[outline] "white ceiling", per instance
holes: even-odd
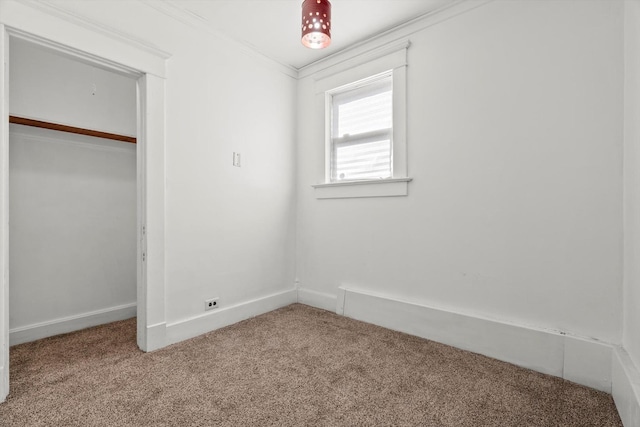
[[[453,3],[455,0],[332,0],[332,43],[328,48],[319,51],[306,48],[300,43],[300,21],[302,0],[172,0],[173,4],[204,19],[213,28],[236,40],[249,45],[263,54],[281,63],[298,69],[358,42],[365,40],[381,32]]]
[[[321,50],[308,49],[301,44],[300,21],[302,0],[100,0],[28,0],[33,4],[47,5],[56,11],[96,23],[101,27],[112,28],[119,32],[140,38],[135,11],[148,16],[151,21],[173,18],[184,23],[195,23],[213,32],[241,43],[278,62],[294,69],[299,69],[356,43],[367,40],[375,35],[424,15],[465,0],[332,0],[332,43],[328,48]],[[146,40],[152,44],[155,40]]]

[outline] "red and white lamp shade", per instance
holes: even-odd
[[[327,48],[331,42],[331,4],[329,0],[305,0],[302,4],[302,44],[308,48],[317,49]]]

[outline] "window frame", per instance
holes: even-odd
[[[316,117],[324,120],[324,175],[321,183],[312,185],[317,199],[338,198],[408,196],[408,183],[413,179],[408,176],[407,161],[407,134],[406,130],[407,96],[407,50],[410,44],[408,39],[396,42],[322,70],[316,74],[315,90],[318,108]],[[392,118],[393,122],[392,135],[392,153],[391,178],[347,181],[331,181],[332,119],[332,100],[330,95],[346,88],[354,89],[369,83],[385,74],[392,75],[393,105]]]

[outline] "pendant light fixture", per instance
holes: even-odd
[[[331,42],[331,4],[329,0],[304,0],[302,4],[302,44],[307,47],[314,49],[320,49],[328,47]]]

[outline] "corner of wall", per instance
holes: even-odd
[[[336,312],[337,296],[326,293],[320,292],[305,288],[298,288],[297,300],[299,303],[322,309],[327,310],[332,312]]]
[[[297,289],[290,289],[238,304],[233,306],[222,308],[197,316],[191,318],[168,324],[163,331],[166,331],[165,345],[173,344],[239,322],[243,320],[263,314],[294,303],[297,301]]]

